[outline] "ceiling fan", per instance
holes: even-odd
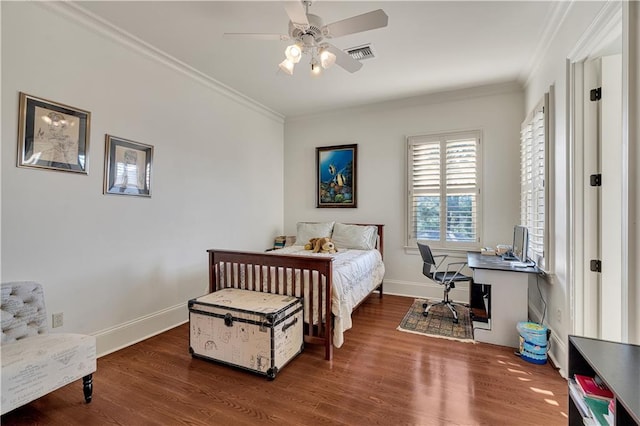
[[[286,12],[290,19],[289,23],[288,34],[240,33],[225,33],[224,38],[248,38],[266,40],[293,40],[294,44],[288,46],[285,50],[286,59],[279,64],[279,68],[288,75],[293,75],[294,67],[301,59],[303,54],[308,54],[312,57],[310,63],[312,74],[320,74],[322,69],[327,69],[335,63],[351,73],[357,71],[362,67],[362,63],[353,58],[342,50],[325,40],[384,27],[388,25],[388,17],[382,9],[369,12],[325,25],[321,17],[308,13],[312,2],[305,0],[303,1],[282,1]]]

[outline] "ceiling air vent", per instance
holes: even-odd
[[[362,60],[376,57],[375,56],[370,44],[360,46],[346,49],[346,53],[350,55],[354,59],[358,60]]]

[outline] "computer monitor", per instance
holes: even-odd
[[[517,225],[514,227],[513,244],[512,251],[514,256],[518,261],[523,262],[527,262],[528,242],[528,229],[523,226]]]

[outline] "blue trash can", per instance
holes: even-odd
[[[545,364],[547,360],[548,341],[547,340],[547,327],[536,323],[528,322],[519,322],[517,325],[517,329],[519,333],[519,348],[520,356],[527,361],[536,364]]]

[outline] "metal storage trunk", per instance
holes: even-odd
[[[190,326],[190,353],[194,356],[217,361],[249,370],[273,379],[281,368],[303,350],[303,308],[302,299],[296,297],[236,289],[223,289],[188,301]]]

